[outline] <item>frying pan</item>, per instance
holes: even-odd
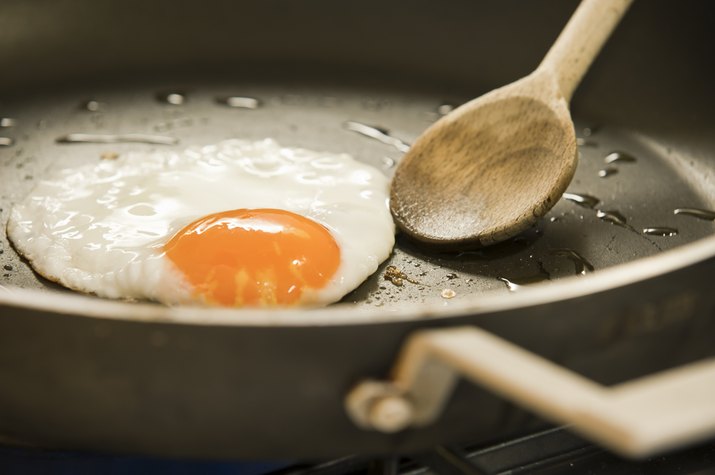
[[[193,457],[326,457],[349,453],[408,453],[439,444],[497,440],[545,424],[521,406],[536,409],[558,423],[585,379],[607,387],[699,360],[715,355],[714,238],[711,222],[672,212],[677,208],[715,209],[712,81],[715,7],[709,2],[637,1],[595,63],[572,101],[577,135],[582,138],[578,171],[569,191],[599,197],[601,211],[617,211],[628,221],[619,225],[564,199],[536,226],[510,242],[474,252],[445,254],[422,249],[399,236],[394,254],[377,273],[337,305],[317,310],[238,311],[103,300],[67,292],[33,274],[2,235],[0,248],[0,431],[5,441],[55,447]],[[0,131],[0,218],[4,223],[13,204],[28,195],[36,181],[56,169],[135,149],[174,150],[231,137],[276,139],[286,145],[347,152],[390,173],[402,153],[394,144],[409,143],[445,109],[526,74],[534,68],[576,6],[576,1],[412,2],[408,5],[381,2],[173,1],[104,3],[76,0],[50,2],[10,0],[0,3],[0,116],[10,119]],[[474,386],[456,378],[454,371],[430,357],[426,366],[403,354],[397,385],[385,384],[407,338],[427,352],[431,338],[459,333],[468,326],[466,350],[456,358],[452,339],[444,351],[471,377],[491,361],[511,361]],[[148,133],[179,138],[179,145],[56,143],[58,136],[77,133]],[[638,456],[710,434],[697,426],[697,411],[688,437],[640,450],[621,449]],[[216,100],[230,95],[259,99],[256,109],[229,108]],[[617,150],[637,160],[612,164],[617,173],[601,178],[605,156]],[[350,130],[349,121],[390,129],[376,140]],[[538,392],[566,370],[565,389],[553,400]],[[415,393],[404,393],[411,369],[429,372]],[[703,373],[686,387],[708,398],[711,385]],[[529,391],[510,403],[506,386],[526,381]],[[646,235],[643,228],[676,227],[676,236]],[[410,280],[385,280],[386,266],[394,266]],[[171,93],[184,94],[180,106],[161,100]],[[656,417],[686,412],[689,403]],[[428,408],[433,416],[415,424]]]

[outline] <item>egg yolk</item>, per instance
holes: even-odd
[[[211,214],[196,220],[179,231],[164,247],[166,254],[191,285],[196,295],[208,303],[226,306],[278,306],[296,304],[305,290],[323,288],[335,273],[340,263],[340,249],[334,238],[324,226],[306,217],[287,211],[275,209],[239,209]]]

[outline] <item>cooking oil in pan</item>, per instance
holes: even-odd
[[[510,292],[515,292],[529,285],[543,282],[551,280],[550,275],[544,268],[542,263],[539,263],[539,270],[538,274],[520,278],[515,278],[497,277],[497,279],[503,283]]]
[[[578,275],[585,275],[590,272],[594,272],[594,266],[585,258],[581,254],[576,251],[572,249],[557,249],[550,251],[551,255],[559,257],[564,257],[572,261],[575,267],[575,273]]]
[[[598,144],[595,141],[586,139],[579,136],[576,140],[576,145],[580,147],[597,147]]]
[[[354,121],[346,121],[343,126],[348,130],[349,130],[371,138],[388,145],[392,146],[401,152],[407,152],[409,149],[409,145],[403,141],[391,135],[387,129],[368,125]]]
[[[183,105],[186,101],[186,97],[184,93],[180,92],[170,92],[166,93],[161,93],[157,95],[157,99],[161,102],[167,104],[177,106]]]
[[[89,100],[82,103],[81,108],[82,109],[91,112],[100,112],[103,106],[99,101],[93,100]]]
[[[497,280],[503,283],[509,291],[514,292],[519,290],[528,285],[552,280],[552,272],[546,268],[544,260],[538,258],[537,263],[537,273],[523,277],[505,277],[501,275],[497,277]],[[582,276],[594,271],[594,266],[581,254],[573,249],[565,248],[553,249],[548,251],[546,255],[558,258],[565,258],[573,263],[573,273],[578,276]],[[551,262],[551,266],[556,269],[555,262]]]
[[[518,240],[475,252],[449,255],[418,249],[399,235],[397,248],[381,270],[344,301],[378,306],[391,302],[440,298],[445,286],[454,291],[453,301],[486,290],[515,291],[526,285],[578,275],[656,253],[659,249],[644,244],[646,240],[656,241],[666,249],[710,234],[710,229],[690,219],[677,229],[663,226],[640,226],[634,231],[628,221],[667,224],[675,206],[688,202],[693,208],[678,208],[674,213],[715,221],[715,212],[707,210],[709,202],[683,183],[665,154],[660,154],[624,133],[605,128],[578,128],[581,138],[581,160],[572,186],[580,193],[569,192],[539,224],[539,233],[529,229]],[[183,92],[155,86],[134,90],[131,97],[147,98],[143,104],[123,95],[99,94],[89,100],[85,92],[66,99],[66,117],[54,112],[63,109],[53,105],[43,117],[19,114],[17,124],[11,119],[0,121],[0,127],[17,127],[4,133],[22,140],[22,146],[0,151],[5,167],[0,175],[0,188],[5,194],[0,205],[12,205],[11,198],[25,196],[31,188],[23,177],[30,169],[41,170],[76,153],[74,160],[110,160],[117,155],[103,154],[109,150],[121,154],[134,145],[107,148],[103,144],[131,142],[158,148],[178,143],[195,144],[242,136],[259,139],[274,135],[284,143],[353,154],[390,174],[398,155],[390,159],[389,153],[408,151],[410,144],[399,136],[417,136],[425,126],[425,118],[448,113],[461,101],[446,94],[408,101],[377,97],[381,110],[361,106],[366,94],[345,95],[338,91],[300,91],[301,104],[283,103],[280,99],[295,91],[274,90],[269,87],[241,87],[241,96],[220,95],[236,86],[235,82],[211,89],[191,85],[190,101]],[[0,247],[6,247],[0,263],[13,266],[12,275],[0,284],[15,284],[18,275],[24,275],[27,287],[51,287],[48,283],[38,282],[1,237]],[[388,265],[405,271],[402,286],[382,280]],[[108,134],[67,134],[82,131],[99,115]],[[601,200],[628,213],[627,217],[615,211],[604,211],[596,218]],[[636,177],[646,183],[662,184],[656,193],[628,181]],[[72,147],[50,145],[59,136],[63,143],[83,143],[89,145]],[[633,231],[629,233],[604,224],[604,220]],[[374,142],[367,154],[359,141]],[[319,100],[319,94],[328,94],[338,100]],[[158,123],[172,124],[161,131],[153,128]],[[71,114],[80,107],[92,114]],[[44,126],[40,129],[32,127],[42,117]],[[637,167],[638,174],[626,173],[626,168]],[[6,112],[22,111],[19,103]],[[48,154],[38,146],[55,147]],[[346,141],[352,132],[362,137]],[[200,121],[200,117],[211,117],[211,123]],[[179,127],[179,120],[194,120]],[[3,145],[12,145],[13,139],[8,137]],[[660,166],[664,173],[652,171]],[[23,156],[14,155],[22,148]],[[573,204],[591,211],[581,211]]]
[[[515,283],[508,279],[504,277],[498,277],[498,280],[504,283],[508,290],[513,292],[518,290],[522,288],[524,286]]]
[[[668,227],[649,227],[642,230],[643,234],[655,236],[670,237],[678,235],[678,230],[676,228]]]
[[[396,164],[396,161],[392,158],[388,157],[384,157],[383,156],[382,161],[383,168],[388,169],[394,168]]]
[[[602,127],[599,125],[593,125],[591,126],[583,127],[581,132],[584,137],[590,137],[600,130]]]
[[[624,152],[619,151],[615,151],[608,154],[604,159],[606,164],[627,163],[634,163],[638,160],[632,155]]]
[[[563,193],[563,198],[585,208],[593,209],[594,207],[600,203],[600,199],[590,195],[570,192]]]
[[[615,210],[597,210],[596,215],[601,220],[620,226],[624,227],[628,227],[627,220],[625,216],[619,212]]]
[[[715,221],[715,211],[708,210],[704,209],[694,208],[678,208],[674,210],[674,215],[683,215],[705,220],[711,221]]]
[[[445,288],[440,292],[440,296],[444,299],[448,299],[446,300],[452,299],[457,296],[457,294],[453,289],[449,288]]]
[[[519,290],[528,285],[544,282],[551,280],[550,273],[544,268],[543,263],[539,260],[539,269],[537,274],[519,278],[507,278],[502,276],[496,278],[506,286],[509,291],[514,292]]]
[[[248,109],[252,110],[256,109],[260,106],[260,102],[258,99],[251,97],[229,96],[227,97],[220,97],[216,99],[217,103],[231,108],[244,109]]]
[[[618,169],[614,167],[606,167],[606,168],[599,170],[598,175],[601,178],[605,178],[609,177],[618,173]]]
[[[440,115],[445,115],[453,111],[455,107],[451,104],[447,103],[442,103],[444,104],[439,105],[437,109],[437,113]]]
[[[161,145],[175,145],[180,141],[176,138],[167,136],[146,134],[100,134],[78,133],[70,133],[56,138],[56,142],[64,144],[79,143],[102,143],[106,144],[115,143],[139,143]]]

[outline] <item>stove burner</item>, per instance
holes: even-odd
[[[640,462],[625,460],[587,442],[561,428],[555,428],[487,447],[466,447],[458,449],[439,446],[431,451],[406,457],[386,457],[378,460],[364,456],[353,456],[311,466],[296,466],[275,472],[269,475],[474,475],[524,475],[528,474],[549,475],[643,475],[648,474],[715,475],[715,442],[669,455],[651,458]]]
[[[590,444],[561,428],[555,428],[487,447],[473,446],[454,448],[440,446],[428,452],[406,456],[350,456],[315,464],[282,462],[196,461],[176,460],[57,451],[22,447],[0,447],[0,472],[4,475],[52,473],[58,475],[80,474],[135,473],[198,475],[445,475],[522,475],[528,474],[549,475],[632,475],[644,474],[715,475],[715,446],[714,442],[665,456],[655,457],[639,462],[625,460]]]

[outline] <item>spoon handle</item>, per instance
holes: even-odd
[[[548,72],[557,79],[559,88],[564,98],[568,101],[584,75],[615,27],[627,10],[633,0],[583,0],[580,4],[536,71]]]

